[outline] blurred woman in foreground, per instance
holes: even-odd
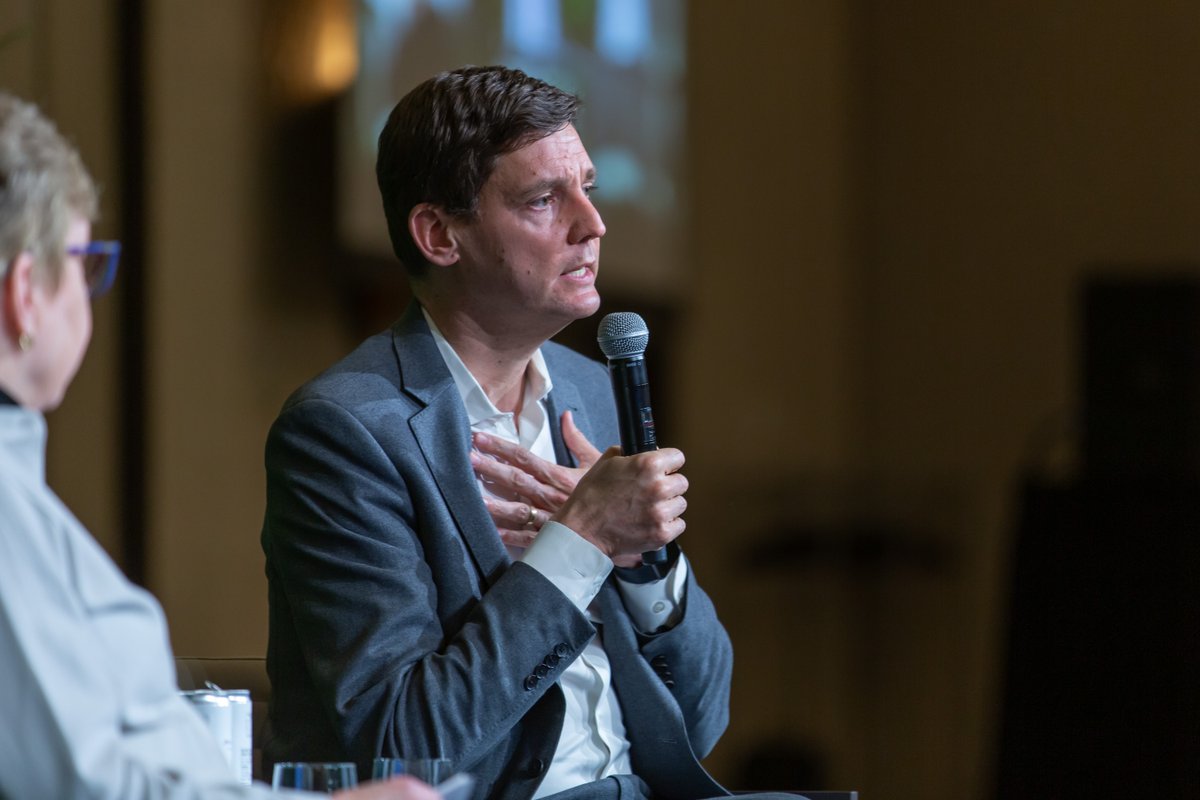
[[[91,240],[91,224],[97,213],[96,190],[77,153],[33,106],[0,92],[0,721],[0,797],[193,798],[277,797],[264,786],[240,786],[199,717],[178,694],[163,612],[151,595],[131,585],[45,483],[46,423],[41,413],[57,407],[81,363],[92,332],[91,299],[112,285],[120,246]],[[437,792],[411,779],[402,778],[348,792],[345,797],[436,800]]]

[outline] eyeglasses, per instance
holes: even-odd
[[[120,241],[93,241],[85,246],[69,247],[66,251],[68,255],[81,256],[85,278],[92,298],[98,297],[110,289],[115,279],[121,250]]]

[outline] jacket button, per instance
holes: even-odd
[[[534,676],[540,679],[546,677],[550,670],[545,664],[539,664],[534,670]]]
[[[530,691],[537,687],[540,680],[536,675],[528,675],[524,682],[524,688],[528,691]]]
[[[565,658],[570,652],[570,648],[564,643],[560,643],[554,646],[554,654],[560,658]]]
[[[544,662],[546,665],[552,668],[556,666],[561,660],[559,656],[554,653],[550,653],[546,658]]]
[[[656,668],[663,668],[667,667],[667,661],[664,655],[659,655],[651,658],[651,664]]]

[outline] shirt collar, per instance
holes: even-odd
[[[439,329],[423,305],[421,310],[440,353],[454,381],[459,394],[463,401],[471,426],[485,420],[507,415],[496,408],[477,381]],[[545,399],[553,387],[543,354],[540,349],[534,352],[530,362],[531,370],[526,371],[525,402],[540,402]]]

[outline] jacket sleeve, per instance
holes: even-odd
[[[451,759],[457,769],[467,769],[497,747],[596,633],[584,615],[546,579],[526,565],[514,564],[487,586],[451,522],[446,505],[415,442],[400,435],[385,448],[354,414],[330,400],[310,398],[288,406],[274,425],[267,444],[268,504],[263,536],[269,574],[286,599],[302,659],[321,706],[349,754],[363,762],[380,753],[412,757],[441,756]],[[384,423],[404,427],[408,422],[399,415]],[[528,680],[543,665],[549,665],[538,680]]]
[[[637,635],[642,655],[670,691],[682,711],[692,748],[701,759],[708,755],[728,725],[729,715],[728,711],[733,660],[732,648],[728,635],[717,617],[713,603],[696,581],[694,569],[689,565],[684,601],[684,613],[676,625],[661,633]]]

